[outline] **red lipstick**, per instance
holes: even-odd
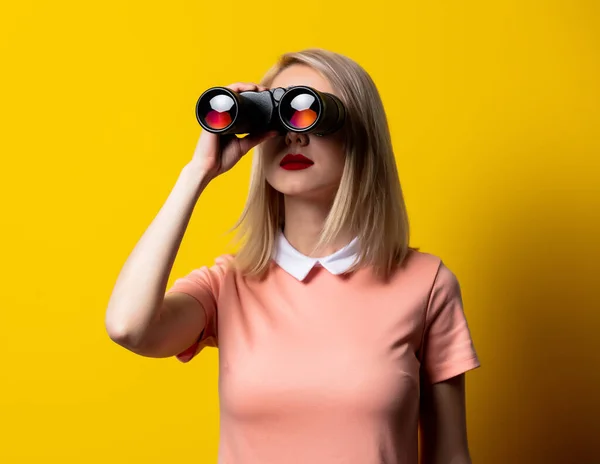
[[[305,169],[309,167],[314,164],[311,160],[300,154],[288,154],[281,160],[280,165],[283,169],[290,170],[298,170]]]

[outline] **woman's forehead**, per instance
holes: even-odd
[[[319,73],[310,67],[305,65],[294,64],[290,66],[279,73],[274,79],[271,85],[271,88],[280,87],[288,87],[301,85],[310,87],[323,92],[334,93],[330,83]]]

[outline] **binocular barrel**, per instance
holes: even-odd
[[[205,91],[198,100],[196,106],[196,118],[200,125],[209,132],[220,134],[237,134],[258,133],[273,130],[281,132],[290,131],[323,135],[339,130],[343,125],[346,115],[345,107],[337,96],[305,86],[296,86],[288,88],[276,88],[260,92],[248,91],[238,93],[224,87],[213,87]]]

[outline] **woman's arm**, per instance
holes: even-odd
[[[445,381],[432,384],[422,383],[421,410],[421,464],[471,464],[471,460],[468,446],[466,420],[465,381],[465,375],[461,374]]]
[[[190,345],[202,330],[205,322],[203,313],[192,299],[180,296],[171,296],[165,300],[164,295],[168,279],[186,229],[198,198],[208,182],[203,171],[196,169],[193,164],[188,164],[182,171],[168,198],[156,217],[138,242],[122,268],[110,298],[105,317],[105,325],[110,338],[120,345],[138,354],[159,357],[173,355]]]
[[[196,146],[192,160],[185,166],[168,198],[129,256],[120,272],[110,298],[106,312],[105,325],[110,338],[119,344],[136,353],[148,356],[163,357],[177,354],[181,350],[190,346],[204,328],[206,320],[198,302],[186,295],[165,295],[167,282],[185,232],[199,197],[210,181],[219,175],[228,171],[253,147],[278,133],[251,134],[243,138],[233,136],[226,138],[207,132],[202,131]],[[267,89],[253,84],[238,83],[227,86],[235,92]]]

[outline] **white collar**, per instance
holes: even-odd
[[[275,262],[283,269],[291,275],[300,281],[304,280],[313,267],[318,264],[322,266],[332,274],[337,275],[344,273],[353,265],[358,256],[359,247],[358,238],[353,239],[348,245],[328,256],[319,258],[308,257],[297,250],[289,243],[284,234],[280,232],[277,241],[274,257]]]

